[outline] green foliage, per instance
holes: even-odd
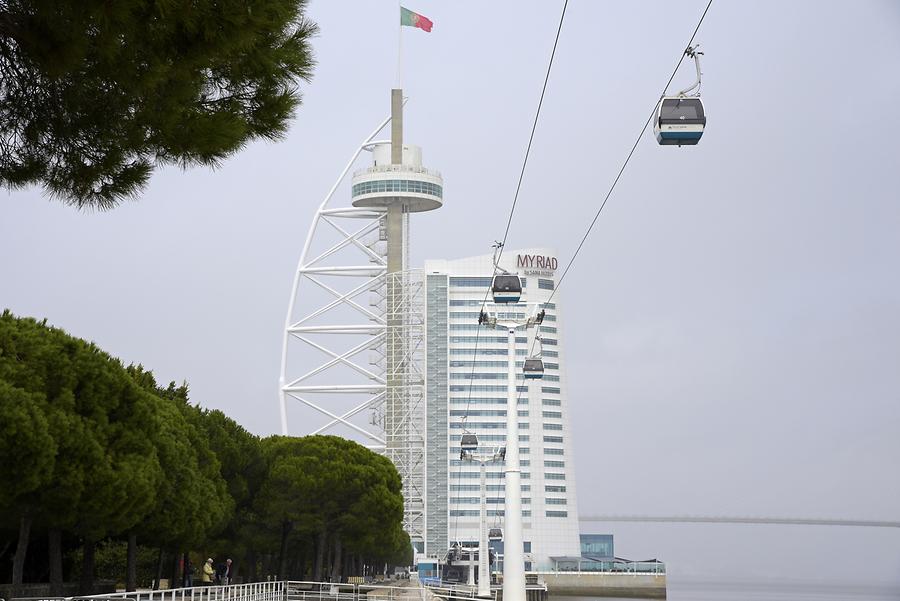
[[[127,542],[115,540],[107,540],[97,545],[95,549],[95,572],[98,579],[124,584],[124,572],[122,567],[126,565],[127,557]],[[137,586],[144,588],[150,587],[155,579],[158,555],[158,550],[145,546],[138,545],[136,551],[136,564]],[[77,580],[79,576],[78,572],[82,563],[82,550],[79,546],[68,554],[68,562],[75,567],[76,572],[72,578]]]
[[[17,318],[7,311],[0,315],[0,478],[0,529],[11,535],[23,515],[33,521],[36,534],[61,531],[64,541],[106,542],[97,547],[97,571],[100,576],[124,581],[125,534],[134,534],[142,544],[172,552],[203,549],[216,557],[233,556],[255,566],[257,557],[281,555],[279,574],[289,568],[301,574],[327,544],[372,564],[408,563],[409,538],[401,529],[403,506],[400,477],[390,461],[351,441],[331,436],[257,438],[219,411],[208,411],[190,404],[188,385],[160,387],[151,373],[139,365],[126,367],[93,345],[33,319]],[[155,559],[139,552],[139,583],[153,577]],[[293,559],[283,556],[293,549]]]
[[[211,450],[206,432],[194,422],[197,418],[195,409],[188,404],[188,387],[171,385],[164,389],[158,387],[151,373],[138,366],[129,366],[127,370],[133,380],[149,393],[157,393],[158,404],[152,431],[152,440],[167,478],[156,487],[154,505],[149,515],[137,529],[140,537],[160,546],[198,545],[217,532],[230,516],[234,502],[227,493],[225,480],[221,477],[219,460]]]
[[[400,477],[391,461],[351,441],[333,436],[311,436],[300,438],[274,436],[263,440],[263,449],[269,465],[268,476],[257,498],[259,513],[267,517],[270,528],[275,529],[288,522],[295,533],[310,535],[323,532],[339,537],[347,550],[373,559],[386,560],[396,555],[403,531],[400,527],[403,511]]]
[[[132,382],[120,364],[93,345],[31,319],[17,319],[7,311],[0,318],[0,381],[4,391],[17,391],[22,410],[42,413],[45,424],[39,419],[34,421],[33,428],[47,427],[43,433],[55,455],[48,483],[10,501],[19,514],[29,513],[45,526],[66,529],[94,539],[128,528],[140,521],[152,506],[155,488],[163,477],[154,447],[143,431],[153,411],[151,399]],[[5,458],[15,452],[12,440],[1,440]],[[2,412],[9,413],[8,403],[17,400],[7,395]]]
[[[296,82],[310,79],[314,63],[310,43],[318,28],[304,16],[306,0],[197,0],[190,2],[139,0],[79,0],[3,0],[0,9],[0,181],[11,188],[40,183],[50,195],[76,205],[107,208],[141,191],[156,164],[216,165],[254,139],[277,139],[283,136],[300,99]]]
[[[54,470],[57,447],[50,430],[50,425],[44,413],[45,399],[41,393],[29,393],[0,379],[0,439],[4,447],[3,459],[0,463],[0,505],[0,515],[11,515],[15,506],[22,500],[23,496],[49,484]]]

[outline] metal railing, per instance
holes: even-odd
[[[431,601],[436,598],[447,601],[469,601],[478,599],[476,588],[437,580],[427,583],[409,582],[409,586],[395,586],[376,584],[339,583],[300,581],[277,581],[230,585],[215,585],[162,590],[144,590],[75,597],[26,597],[14,598],[9,601]]]
[[[285,601],[285,582],[280,581],[230,585],[216,585],[160,590],[144,590],[93,595],[68,597],[15,597],[9,601]]]
[[[384,165],[371,166],[354,171],[353,177],[357,177],[362,175],[378,173],[386,173],[395,172],[399,173],[404,172],[418,173],[432,176],[442,178],[441,172],[436,170],[420,166],[416,166],[407,164],[386,164]]]

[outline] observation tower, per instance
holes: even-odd
[[[404,527],[417,549],[423,546],[425,505],[424,282],[421,271],[410,271],[408,265],[409,214],[439,209],[443,203],[442,175],[423,166],[421,147],[403,144],[403,90],[391,90],[391,114],[358,147],[314,215],[295,274],[284,332],[279,390],[282,434],[335,434],[356,440],[392,459],[402,478],[404,501]],[[352,174],[350,207],[330,208],[329,202],[363,150],[371,154],[372,164]],[[375,139],[389,122],[391,126],[390,140]],[[292,406],[292,428],[288,422],[288,399],[299,401]]]

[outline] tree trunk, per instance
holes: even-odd
[[[171,553],[170,576],[168,586],[169,589],[173,589],[178,588],[177,581],[179,574],[179,563],[180,553],[176,550]]]
[[[160,581],[162,577],[164,562],[164,551],[162,547],[160,547],[158,555],[157,568],[156,573],[155,580],[153,584],[153,590],[158,590],[161,588]]]
[[[136,536],[135,532],[129,532],[127,542],[126,574],[125,587],[127,592],[134,591],[136,590]]]
[[[20,518],[19,536],[13,563],[12,578],[12,584],[15,587],[22,584],[23,580],[24,567],[30,536],[30,531],[32,523],[32,518],[26,513]]]
[[[282,524],[282,531],[280,548],[278,573],[281,579],[286,579],[288,563],[287,550],[288,552],[288,537],[292,528],[292,523],[288,520],[284,520]]]
[[[256,553],[253,549],[247,553],[246,563],[248,564],[247,571],[248,582],[258,582],[257,573],[257,558]]]
[[[91,595],[93,591],[95,562],[95,542],[86,538],[83,545],[82,564],[81,575],[79,585],[79,595]]]
[[[333,570],[333,546],[330,544],[326,544],[326,552],[325,565],[323,569],[323,579],[331,580],[330,576]]]
[[[62,550],[61,547],[61,530],[52,527],[48,532],[48,556],[49,564],[50,596],[57,597],[63,596]]]
[[[341,582],[341,574],[342,554],[341,539],[339,534],[335,534],[334,541],[334,563],[332,569],[332,582]]]
[[[327,532],[323,529],[318,536],[315,562],[313,578],[314,581],[319,582],[322,580],[322,574],[325,552],[325,548],[327,540]]]

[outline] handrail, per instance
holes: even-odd
[[[410,172],[423,174],[441,178],[443,177],[439,171],[424,167],[420,167],[404,164],[388,164],[384,165],[371,166],[354,171],[353,177],[368,174],[398,172]]]

